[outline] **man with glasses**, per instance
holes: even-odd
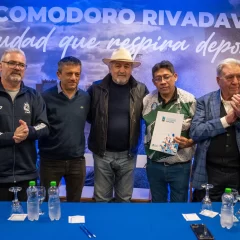
[[[216,79],[220,89],[217,91],[212,92],[198,99],[197,103],[196,112],[191,126],[190,135],[197,144],[193,167],[192,185],[195,189],[193,196],[193,201],[202,201],[206,191],[200,185],[207,183],[214,185],[210,192],[210,199],[213,201],[221,201],[221,197],[226,187],[234,188],[240,191],[240,123],[239,119],[240,115],[240,97],[239,93],[240,89],[240,60],[229,58],[223,60],[217,67],[217,75]]]
[[[18,186],[22,188],[18,196],[21,201],[26,201],[27,198],[26,191],[30,180],[34,180],[37,178],[36,161],[37,157],[35,145],[35,140],[49,133],[45,104],[41,96],[33,89],[24,85],[22,80],[24,76],[26,67],[27,69],[25,53],[19,49],[8,49],[3,54],[1,58],[0,67],[1,76],[0,81],[0,200],[3,201],[13,200],[13,194],[9,191],[9,187]]]
[[[143,115],[146,125],[145,146],[147,157],[148,157],[146,170],[152,196],[152,202],[168,202],[168,188],[170,188],[170,202],[187,202],[188,198],[188,190],[191,165],[191,160],[194,153],[194,143],[189,137],[189,130],[196,105],[196,101],[193,95],[175,86],[175,83],[178,77],[171,62],[167,61],[158,62],[152,69],[153,83],[157,88],[143,99]],[[184,118],[181,135],[174,138],[175,142],[179,144],[179,147],[176,155],[172,155],[150,149],[150,145],[158,111],[184,114]]]

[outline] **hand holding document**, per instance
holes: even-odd
[[[176,155],[178,148],[178,144],[174,139],[174,137],[179,136],[181,135],[181,131],[184,118],[184,115],[175,113],[163,112],[159,111],[157,115],[156,121],[150,146],[150,149],[166,153],[172,155]]]

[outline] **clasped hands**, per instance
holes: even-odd
[[[240,94],[236,94],[231,98],[231,102],[230,103],[233,109],[233,110],[230,111],[226,116],[226,120],[229,125],[233,124],[237,119],[238,118],[240,118]]]
[[[16,128],[15,132],[14,133],[13,140],[14,138],[15,143],[19,143],[25,140],[27,137],[29,133],[29,129],[25,121],[21,120],[19,120],[19,122],[20,126]]]

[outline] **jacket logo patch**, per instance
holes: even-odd
[[[29,103],[24,103],[24,109],[25,113],[30,114],[31,112],[30,111],[30,107]]]
[[[152,111],[153,110],[157,110],[156,109],[158,105],[155,101],[151,106]]]

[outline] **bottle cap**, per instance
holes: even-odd
[[[29,186],[35,186],[36,184],[36,182],[34,181],[30,181],[29,184]]]
[[[231,193],[232,192],[231,188],[225,188],[225,193]]]
[[[56,181],[51,181],[50,184],[50,186],[56,186]]]

